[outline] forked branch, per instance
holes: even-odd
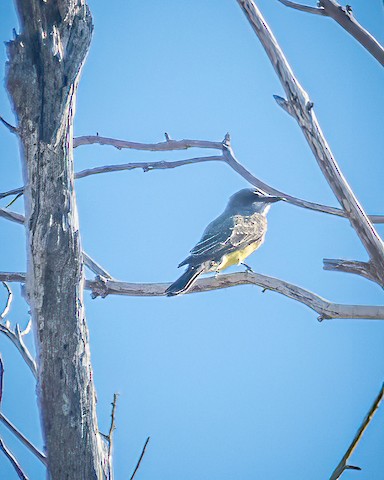
[[[346,215],[369,255],[377,283],[384,287],[384,244],[349,186],[340,169],[323,134],[314,112],[313,105],[307,93],[302,87],[296,78],[281,49],[262,15],[253,0],[237,0],[265,50],[287,95],[286,101],[278,97],[278,104],[282,107],[296,119],[312,151],[323,174],[346,214]]]

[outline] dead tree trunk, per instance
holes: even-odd
[[[30,0],[16,0],[21,31],[8,45],[9,62],[7,76],[7,85],[18,121],[17,133],[20,139],[24,170],[28,269],[26,285],[32,315],[38,354],[38,392],[49,477],[55,480],[106,479],[103,448],[97,426],[95,395],[90,358],[88,334],[83,305],[83,285],[84,281],[74,184],[72,144],[72,125],[79,75],[89,47],[92,31],[92,18],[84,0],[57,0],[53,2]]]

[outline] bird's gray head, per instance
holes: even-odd
[[[260,213],[266,215],[272,203],[274,203],[284,199],[281,197],[273,196],[262,193],[250,188],[240,190],[231,196],[228,203],[227,208],[233,212],[243,213]]]

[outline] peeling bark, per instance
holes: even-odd
[[[26,283],[28,300],[30,304],[38,353],[38,393],[47,460],[49,479],[95,479],[108,478],[104,471],[104,453],[97,426],[95,394],[90,357],[88,334],[83,305],[83,288],[84,278],[74,185],[72,127],[77,87],[80,72],[88,50],[92,33],[92,17],[84,0],[59,0],[52,2],[29,0],[15,0],[22,30],[8,45],[8,58],[7,85],[18,121],[17,131],[20,139],[24,172],[28,266]]]

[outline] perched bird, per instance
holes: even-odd
[[[224,212],[207,226],[200,240],[190,252],[189,256],[179,264],[179,267],[188,265],[186,271],[173,283],[166,290],[166,295],[172,296],[184,293],[189,289],[200,274],[214,271],[218,272],[236,264],[244,264],[248,270],[252,270],[242,261],[263,244],[267,228],[267,221],[266,216],[271,204],[283,199],[281,197],[271,196],[249,188],[240,190],[231,196]]]

